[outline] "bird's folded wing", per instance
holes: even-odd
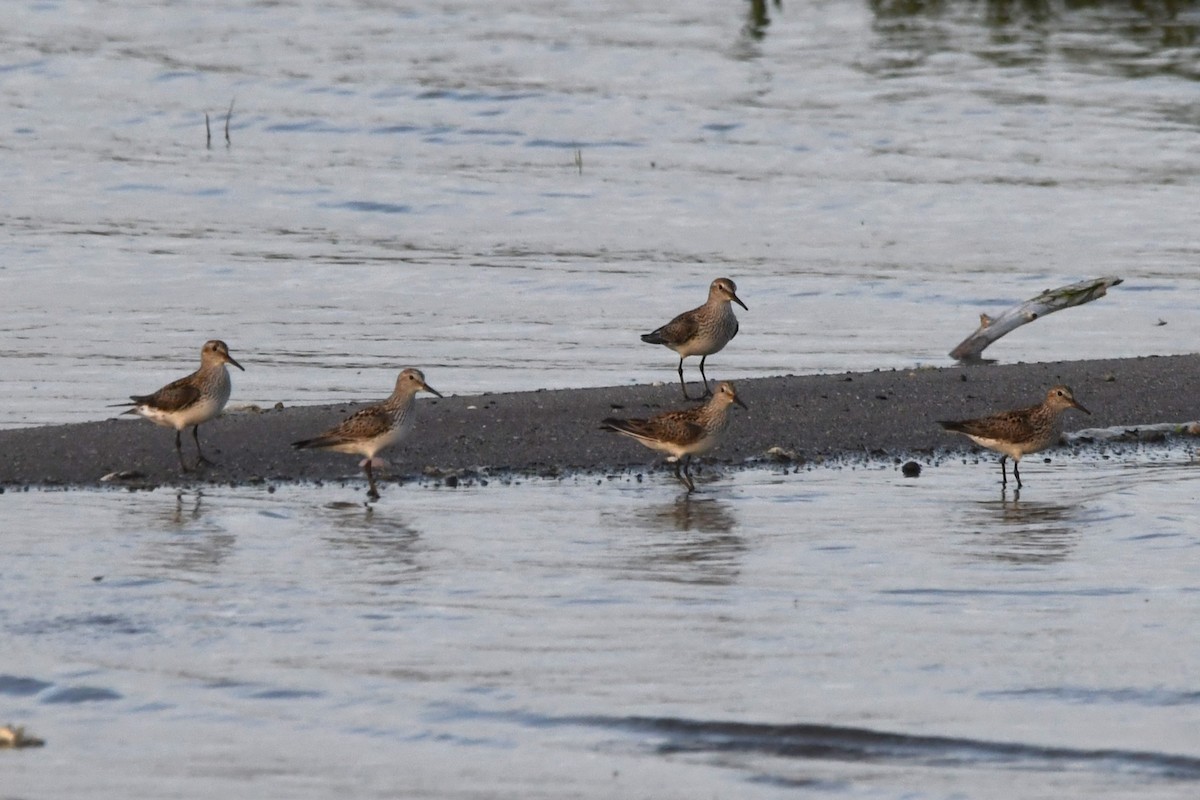
[[[981,419],[963,421],[957,429],[966,434],[986,438],[1001,438],[1011,441],[1022,441],[1033,436],[1036,432],[1027,413],[1020,411],[1003,412]]]
[[[202,393],[197,385],[188,378],[182,378],[167,385],[151,395],[130,398],[138,405],[146,405],[164,411],[176,411],[189,407],[200,400]]]

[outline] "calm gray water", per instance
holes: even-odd
[[[1200,14],[1195,4],[790,1],[756,19],[752,2],[184,2],[10,2],[1,20],[0,427],[105,419],[109,405],[192,370],[204,339],[223,337],[248,371],[235,374],[234,403],[312,403],[386,396],[399,368],[418,365],[447,394],[674,380],[674,356],[636,338],[701,300],[712,277],[730,275],[747,305],[739,338],[707,365],[712,378],[949,364],[946,354],[978,321],[1049,287],[1109,273],[1126,279],[1109,297],[1017,330],[987,351],[1004,362],[1192,352],[1198,337]],[[1188,451],[1137,451],[1028,463],[1023,497],[999,496],[993,460],[945,463],[908,482],[889,467],[724,475],[685,503],[668,477],[580,479],[466,490],[394,489],[368,514],[354,488],[221,489],[197,494],[93,492],[1,494],[0,714],[48,739],[44,750],[0,754],[0,797],[778,797],[1194,797],[1200,784],[1200,692],[1193,633],[1199,599],[1195,463]]]
[[[1127,279],[1109,298],[1015,332],[988,351],[1005,362],[1188,352],[1200,334],[1192,300],[1200,271],[1196,8],[1189,4],[1173,19],[1115,4],[1012,12],[1012,24],[988,24],[1007,3],[868,4],[864,2],[787,3],[755,37],[745,2],[621,3],[450,2],[403,7],[361,2],[98,4],[45,1],[13,3],[1,23],[0,91],[7,111],[0,141],[3,219],[0,426],[103,419],[105,407],[193,368],[204,339],[223,337],[243,364],[233,402],[324,402],[386,395],[400,366],[420,365],[443,392],[464,393],[670,380],[673,358],[636,337],[701,301],[713,276],[733,276],[747,305],[738,346],[709,361],[715,378],[940,364],[979,319],[1051,287],[1106,273]],[[213,149],[205,149],[204,112],[213,118]],[[231,147],[224,145],[224,115],[232,100]]]

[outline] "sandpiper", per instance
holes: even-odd
[[[738,333],[738,323],[729,303],[735,302],[744,309],[749,310],[737,295],[735,282],[727,278],[717,278],[710,285],[707,303],[701,306],[681,314],[665,325],[640,337],[644,342],[664,345],[673,350],[680,356],[678,372],[685,399],[692,399],[688,394],[683,375],[683,362],[687,356],[701,355],[700,370],[705,389],[701,397],[708,397],[711,392],[704,370],[706,356],[718,352]]]
[[[745,404],[737,395],[732,382],[721,382],[710,400],[702,406],[667,412],[648,419],[627,419],[606,418],[601,424],[601,429],[616,432],[632,437],[648,448],[667,454],[667,460],[674,463],[674,474],[687,488],[689,493],[696,490],[688,468],[691,456],[705,453],[714,446],[727,425],[729,405],[735,403],[746,409]]]
[[[1007,484],[1005,462],[1008,457],[1013,458],[1018,490],[1022,486],[1018,465],[1022,455],[1040,451],[1057,442],[1061,434],[1061,414],[1072,407],[1090,415],[1090,411],[1076,401],[1070,388],[1064,385],[1051,387],[1042,403],[1021,409],[1004,412],[981,418],[961,421],[939,421],[940,425],[947,430],[965,435],[978,444],[1001,454],[1002,486]]]
[[[379,452],[397,443],[405,437],[413,426],[414,397],[420,391],[426,391],[440,397],[440,393],[428,385],[422,371],[409,367],[399,374],[393,392],[387,400],[358,411],[336,426],[314,438],[295,442],[291,445],[298,449],[323,449],[363,456],[362,466],[369,481],[368,498],[379,499],[372,467],[384,463],[375,457]]]
[[[198,427],[219,415],[227,403],[231,393],[231,380],[225,364],[230,364],[244,371],[243,367],[231,356],[226,343],[220,340],[209,340],[201,348],[201,367],[191,374],[168,384],[151,395],[131,396],[134,407],[123,413],[140,415],[163,427],[172,427],[176,430],[175,445],[181,468],[185,472],[190,471],[184,460],[180,433],[185,428],[191,425],[198,455],[197,466],[214,463],[203,455],[198,438]]]

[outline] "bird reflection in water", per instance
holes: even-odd
[[[983,560],[1008,562],[1018,564],[1049,564],[1065,560],[1076,547],[1081,536],[1080,522],[1076,519],[1080,506],[1034,501],[1021,501],[1019,490],[1012,493],[1011,499],[1003,490],[999,501],[981,501],[970,507],[972,514],[965,527],[975,531],[969,542],[974,556]]]
[[[1200,28],[1188,2],[1095,2],[1065,3],[1054,0],[985,0],[981,3],[946,0],[868,0],[867,5],[874,18],[873,28],[880,35],[874,47],[881,52],[906,53],[902,60],[885,59],[877,65],[886,70],[916,67],[928,57],[953,51],[976,52],[984,59],[1003,66],[1022,66],[1027,69],[1054,58],[1106,69],[1137,79],[1150,74],[1177,75],[1190,69],[1195,56],[1187,51],[1200,41]],[[980,30],[988,34],[985,39],[975,36]]]
[[[410,582],[429,568],[421,562],[420,534],[402,520],[372,506],[355,503],[334,503],[325,507],[324,522],[334,529],[323,538],[338,554],[355,562],[355,568],[344,573],[351,582],[382,586],[389,586]]]
[[[746,24],[743,29],[744,34],[759,41],[765,37],[767,29],[771,22],[767,0],[749,0],[749,6]],[[773,5],[777,11],[782,10],[782,0],[773,0]]]
[[[197,490],[191,498],[184,491],[179,491],[167,506],[155,506],[154,517],[162,522],[154,527],[172,531],[172,536],[149,541],[143,554],[137,561],[150,568],[153,574],[168,573],[170,578],[179,579],[198,574],[207,576],[216,573],[233,551],[237,538],[218,524],[205,512],[203,492]]]
[[[641,580],[727,585],[735,582],[741,570],[741,559],[747,548],[744,538],[734,533],[736,518],[727,504],[715,498],[701,498],[684,494],[671,503],[652,506],[636,512],[631,519],[612,520],[613,530],[637,529],[637,543],[622,549],[621,568],[629,577]]]
[[[166,515],[173,526],[182,526],[190,521],[200,519],[202,514],[201,508],[203,496],[203,492],[197,490],[194,495],[194,500],[190,503],[185,502],[185,495],[184,491],[178,491],[175,496],[175,502]]]

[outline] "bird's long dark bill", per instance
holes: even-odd
[[[245,371],[244,369],[232,356],[226,355],[226,361],[241,370]]]
[[[748,406],[739,398],[741,397],[735,397],[734,402],[741,407],[748,410]]]
[[[444,397],[442,394],[428,385],[423,383],[422,386],[425,390],[440,398]]]
[[[731,299],[744,309],[748,311],[748,307],[735,295],[731,295]]]
[[[1072,406],[1086,414],[1091,415],[1091,412],[1087,409],[1081,404],[1076,401],[1072,401]]]

